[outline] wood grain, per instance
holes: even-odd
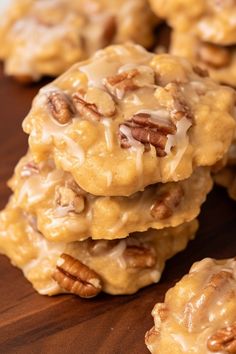
[[[167,266],[160,283],[142,290],[132,296],[118,296],[114,297],[103,294],[92,300],[84,300],[68,295],[51,298],[38,295],[23,277],[20,271],[10,265],[9,261],[4,257],[0,255],[0,353],[61,354],[67,353],[86,354],[148,354],[144,344],[144,334],[153,324],[150,312],[157,301],[162,301],[166,290],[185,274],[193,262],[208,256],[220,258],[235,256],[236,252],[236,204],[228,198],[226,193],[223,189],[215,188],[204,205],[200,218],[201,226],[196,240],[191,242],[186,250],[167,262]],[[23,87],[0,75],[1,124],[0,135],[1,142],[0,157],[0,207],[4,206],[10,193],[5,184],[7,179],[11,176],[14,166],[19,158],[27,150],[27,138],[21,130],[21,123],[31,104],[32,99],[40,86]]]

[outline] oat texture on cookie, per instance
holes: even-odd
[[[216,260],[208,258],[194,264],[190,270],[189,274],[185,275],[176,285],[167,292],[163,303],[156,304],[152,312],[155,325],[150,331],[146,333],[146,343],[149,350],[154,354],[161,353],[165,354],[174,353],[179,354],[188,353],[209,354],[213,353],[228,354],[236,354],[236,259]]]

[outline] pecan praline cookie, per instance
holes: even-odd
[[[195,35],[203,41],[224,45],[228,45],[235,44],[236,40],[236,4],[235,0],[159,0],[150,0],[150,3],[155,13],[162,18],[166,19],[170,26],[179,31],[191,33]]]
[[[31,110],[23,124],[24,131],[29,134],[30,149],[36,162],[45,161],[50,153],[58,168],[70,172],[82,189],[94,195],[107,196],[128,196],[143,189],[148,185],[160,182],[177,181],[188,178],[196,167],[213,165],[226,153],[232,140],[235,124],[233,116],[234,93],[232,89],[218,85],[208,78],[202,76],[184,59],[165,54],[155,55],[146,51],[140,46],[129,44],[121,46],[111,46],[98,52],[89,60],[75,65],[63,75],[50,84],[41,89],[35,99]]]
[[[212,179],[208,168],[198,168],[190,178],[176,183],[156,184],[149,186],[129,197],[99,197],[87,193],[77,185],[70,174],[56,168],[51,160],[38,164],[32,160],[32,156],[29,154],[22,158],[16,168],[15,173],[9,184],[14,193],[12,197],[14,204],[37,217],[37,227],[48,240],[59,242],[63,241],[68,242],[89,238],[96,239],[111,239],[124,238],[132,232],[145,231],[150,228],[161,229],[168,227],[174,227],[192,220],[198,216],[201,206],[212,187]]]
[[[73,293],[79,296],[88,298],[95,296],[101,291],[113,294],[132,294],[142,287],[159,281],[166,260],[187,247],[188,241],[194,238],[198,225],[196,220],[187,223],[174,228],[167,228],[163,230],[152,230],[142,233],[136,233],[123,240],[104,241],[106,240],[93,241],[89,239],[84,241],[67,243],[59,242],[51,242],[47,240],[37,230],[35,217],[27,213],[10,203],[4,211],[0,213],[0,252],[8,256],[13,264],[23,270],[25,276],[39,293],[43,295],[54,295],[60,293]]]
[[[236,88],[236,45],[228,46],[223,46],[215,44],[205,42],[200,40],[195,36],[182,32],[174,31],[172,32],[171,41],[170,52],[174,55],[182,56],[186,58],[203,69],[208,70],[211,77],[218,82],[232,86]]]
[[[194,264],[187,275],[182,278],[177,284],[166,293],[165,302],[156,304],[152,312],[154,319],[155,325],[146,335],[146,343],[152,354],[168,354],[172,353],[179,354],[190,353],[207,354],[215,353],[222,354],[236,354],[236,259],[216,260],[208,258]]]
[[[151,47],[153,40],[153,29],[158,21],[151,11],[147,0],[52,0],[48,1],[42,0],[13,0],[6,13],[0,17],[0,39],[1,43],[0,58],[5,61],[5,72],[22,82],[35,81],[46,75],[57,76],[66,70],[73,64],[79,60],[83,60],[98,49],[102,48],[112,43],[121,43],[128,40],[136,42],[146,47]]]

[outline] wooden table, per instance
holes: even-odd
[[[148,352],[144,344],[144,334],[154,324],[150,313],[156,301],[162,301],[166,290],[185,274],[193,262],[208,256],[221,258],[236,256],[236,204],[228,198],[226,193],[223,189],[215,188],[204,205],[200,218],[201,224],[196,240],[191,242],[186,250],[167,262],[166,268],[160,283],[146,288],[131,296],[110,296],[103,294],[93,300],[84,300],[68,295],[51,298],[38,295],[24,278],[20,271],[10,265],[9,261],[4,256],[0,256],[0,353],[49,354],[144,354]],[[40,86],[28,87],[23,87],[0,75],[1,126],[0,131],[1,146],[0,151],[0,207],[4,206],[10,193],[5,184],[10,176],[17,161],[25,152],[27,148],[27,138],[22,132],[21,123],[31,104],[31,100]]]

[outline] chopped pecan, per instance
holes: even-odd
[[[78,214],[82,212],[84,210],[85,206],[85,201],[83,196],[81,195],[76,194],[73,190],[67,187],[62,186],[56,189],[56,203],[63,207],[67,207],[70,209],[67,211],[72,211]]]
[[[184,195],[184,192],[181,186],[177,184],[170,189],[170,191],[165,192],[159,195],[157,199],[153,205],[152,205],[150,210],[152,217],[158,220],[162,220],[167,218],[173,215],[173,212],[175,208],[179,205]]]
[[[103,83],[107,90],[114,96],[119,99],[122,99],[126,92],[135,90],[139,88],[151,85],[154,85],[155,81],[155,74],[153,70],[149,67],[144,65],[128,70],[124,70],[113,76],[108,77],[104,79]],[[119,69],[122,70],[122,67]]]
[[[67,254],[62,254],[57,264],[56,270],[54,272],[52,276],[54,280],[58,283],[61,288],[69,292],[81,296],[79,297],[90,298],[96,296],[102,289],[101,281],[100,278],[96,272],[92,270],[81,262]]]
[[[217,296],[219,289],[223,289],[228,283],[231,278],[232,280],[232,273],[227,271],[221,271],[213,275],[210,279],[208,283],[205,288],[201,289],[200,293],[198,293],[194,296],[191,299],[186,305],[184,311],[184,325],[191,330],[202,322],[204,318],[207,314],[207,307],[209,307],[214,300],[214,296]]]
[[[70,99],[64,92],[54,91],[48,95],[48,106],[51,113],[54,119],[61,124],[67,124],[72,118],[75,112],[74,109],[73,105]]]
[[[39,173],[39,166],[33,161],[29,161],[31,162],[26,163],[22,168],[20,173],[21,177],[29,177],[31,176]]]
[[[150,268],[154,266],[156,262],[156,257],[155,253],[153,249],[142,246],[128,245],[125,250],[123,254],[123,256],[126,262],[127,267],[130,268]]]
[[[198,66],[193,66],[193,71],[198,75],[202,77],[207,77],[209,76],[209,72],[205,69],[202,68]]]
[[[134,82],[133,78],[139,74],[138,69],[134,69],[126,72],[123,72],[119,74],[105,78],[104,81],[104,85],[110,93],[119,99],[123,98],[124,94],[128,91],[137,89],[138,85]]]
[[[191,110],[189,106],[186,101],[184,96],[180,89],[179,84],[175,83],[168,83],[164,89],[168,93],[169,93],[172,98],[170,101],[171,103],[169,108],[171,117],[172,117],[174,121],[178,121],[183,118],[186,118],[192,121],[193,121],[193,115]]]
[[[198,53],[199,59],[206,64],[215,68],[221,68],[226,66],[230,63],[231,59],[231,52],[229,48],[222,47],[214,44],[206,43],[202,43],[199,48]]]
[[[129,138],[124,132],[123,126],[128,127],[132,138],[140,142],[144,145],[146,151],[150,150],[150,145],[153,145],[156,149],[156,155],[163,158],[166,154],[164,150],[167,140],[167,135],[176,133],[176,128],[174,124],[169,121],[163,121],[163,119],[158,119],[152,116],[152,114],[146,113],[137,113],[131,118],[123,123],[119,127],[119,134],[120,144],[122,148],[129,148],[133,145]]]
[[[212,352],[219,352],[223,351],[224,353],[235,354],[236,352],[236,322],[234,322],[231,326],[225,327],[218,330],[208,339],[207,344],[208,349]]]
[[[98,111],[98,110],[97,106],[93,103],[89,103],[84,100],[84,93],[82,92],[78,92],[73,94],[72,99],[76,109],[80,115],[84,118],[94,121],[101,121],[99,120],[103,117],[102,116]]]

